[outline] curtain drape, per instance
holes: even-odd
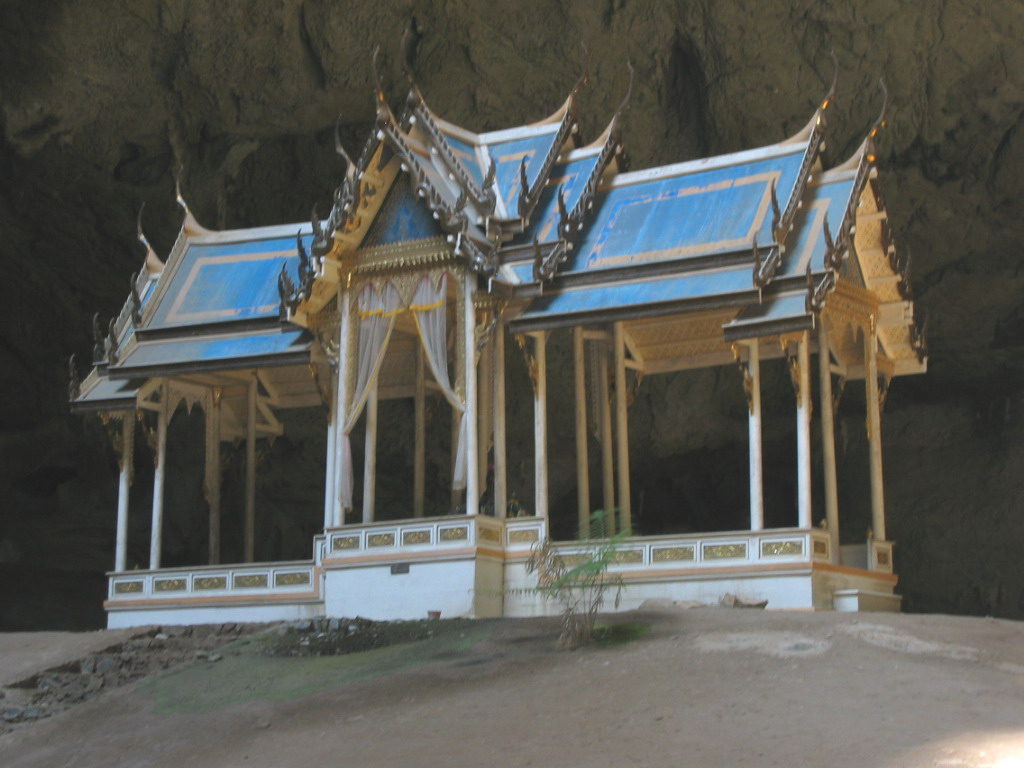
[[[452,482],[455,489],[460,490],[466,487],[466,460],[468,422],[465,398],[452,387],[448,365],[447,332],[447,300],[448,274],[425,275],[417,285],[409,305],[405,307],[399,292],[391,283],[387,283],[379,290],[371,283],[362,286],[358,299],[358,348],[355,360],[355,384],[347,411],[341,419],[342,426],[338,480],[342,510],[352,509],[354,485],[350,434],[363,410],[371,387],[375,386],[397,315],[407,311],[411,312],[432,374],[446,400],[461,416]]]
[[[454,489],[459,490],[466,488],[466,451],[467,441],[466,432],[468,428],[465,401],[451,386],[447,360],[447,272],[435,280],[429,275],[424,276],[418,285],[409,308],[413,315],[429,367],[436,382],[452,408],[462,414],[452,480]]]
[[[352,461],[350,434],[363,410],[371,386],[376,386],[376,380],[397,315],[402,312],[400,295],[393,285],[387,282],[379,292],[372,284],[367,284],[361,289],[358,300],[359,336],[356,364],[356,383],[349,406],[343,420],[339,495],[343,511],[352,508],[354,483]]]

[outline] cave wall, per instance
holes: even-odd
[[[539,119],[558,106],[580,71],[580,39],[590,50],[592,84],[581,96],[584,135],[595,136],[626,91],[628,58],[636,67],[636,84],[624,131],[635,168],[772,143],[802,126],[829,85],[833,47],[842,69],[826,160],[839,163],[858,144],[878,110],[877,76],[886,76],[895,109],[880,142],[879,164],[895,233],[913,253],[916,302],[929,315],[930,372],[894,382],[884,417],[888,514],[907,609],[1024,617],[1024,573],[1017,567],[1024,529],[1024,272],[1020,255],[1024,154],[1024,6],[1016,0],[905,2],[874,0],[745,0],[689,2],[483,2],[479,0],[198,2],[162,0],[10,0],[0,6],[0,563],[0,627],[81,626],[97,621],[102,572],[112,563],[116,465],[98,422],[69,417],[64,401],[67,355],[89,356],[89,315],[118,311],[142,254],[133,237],[135,213],[144,200],[146,233],[165,255],[181,221],[173,199],[173,174],[179,166],[191,208],[210,227],[225,228],[304,220],[317,200],[323,211],[340,169],[332,150],[332,124],[340,113],[347,144],[358,147],[373,118],[371,48],[380,42],[385,85],[395,105],[403,94],[398,41],[411,16],[421,32],[415,65],[420,86],[436,112],[478,131]],[[652,378],[640,388],[632,419],[634,483],[651,510],[679,503],[699,519],[715,504],[734,513],[745,468],[742,400],[731,370]],[[260,483],[267,547],[284,550],[317,523],[323,480],[318,461],[323,439],[314,414],[296,418],[288,437],[266,448],[273,471]],[[852,390],[840,416],[841,511],[853,536],[867,506],[864,425]],[[553,452],[552,499],[571,518],[574,489],[568,381],[551,383]],[[790,493],[792,420],[780,404],[766,431],[769,513],[785,517]],[[509,393],[514,483],[530,496],[530,408],[522,375]],[[195,470],[183,468],[181,558],[203,549]],[[397,478],[405,477],[407,453],[392,436],[383,467]],[[145,538],[146,488],[140,471],[133,536]],[[651,511],[649,529],[664,522]]]

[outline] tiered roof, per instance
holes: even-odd
[[[347,169],[325,220],[313,213],[311,223],[220,232],[202,229],[189,212],[165,268],[147,244],[146,263],[119,318],[98,338],[94,370],[72,398],[78,407],[110,408],[127,403],[148,376],[306,363],[322,352],[314,340],[317,314],[329,307],[342,274],[372,266],[361,254],[398,248],[413,253],[420,243],[486,278],[486,289],[513,300],[510,328],[518,332],[627,319],[711,312],[724,342],[810,329],[837,288],[848,301],[879,305],[880,338],[898,373],[924,370],[924,342],[914,320],[909,285],[909,258],[898,256],[887,227],[884,203],[874,182],[874,138],[885,114],[849,161],[825,172],[820,161],[831,91],[801,131],[782,142],[747,151],[631,172],[626,167],[620,126],[629,93],[596,141],[581,147],[576,112],[583,76],[556,112],[537,123],[479,135],[435,116],[412,81],[402,116],[395,117],[378,82],[376,123],[356,162],[337,144]]]

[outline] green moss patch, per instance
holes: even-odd
[[[437,622],[437,631],[426,639],[341,655],[288,657],[267,655],[267,645],[273,642],[269,633],[241,640],[221,649],[222,659],[216,662],[202,661],[176,668],[141,685],[139,691],[155,699],[157,713],[164,714],[209,712],[257,700],[278,701],[292,699],[444,660],[466,656],[476,643],[491,634],[493,622]]]

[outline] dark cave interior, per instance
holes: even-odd
[[[802,0],[563,3],[548,0],[495,4],[473,0],[358,3],[292,0],[277,3],[39,0],[0,7],[0,292],[0,629],[89,628],[102,623],[103,573],[112,566],[117,463],[99,420],[70,416],[65,401],[67,355],[89,358],[91,315],[117,313],[140,255],[133,222],[143,201],[147,236],[166,255],[182,221],[174,200],[174,171],[181,166],[190,206],[200,220],[217,229],[303,221],[314,203],[328,200],[341,170],[333,151],[333,124],[340,113],[345,142],[358,147],[373,121],[371,51],[379,41],[388,94],[396,104],[403,92],[398,40],[413,16],[422,35],[415,60],[418,83],[438,113],[478,131],[535,120],[556,108],[579,73],[578,39],[590,50],[591,82],[581,98],[584,136],[594,137],[626,91],[628,58],[636,68],[636,84],[623,131],[634,169],[776,142],[803,124],[832,78],[831,48],[839,60],[839,91],[825,154],[829,165],[842,161],[859,143],[878,110],[877,77],[885,75],[895,110],[878,146],[881,178],[897,238],[912,252],[915,301],[929,319],[929,373],[896,381],[883,416],[888,517],[905,610],[1024,618],[1024,572],[1018,567],[1024,528],[1024,267],[1019,251],[1024,193],[1024,6],[1014,0],[819,4]],[[644,533],[742,527],[746,504],[746,430],[742,386],[734,368],[719,368],[648,377],[638,389],[629,417],[637,527]],[[325,413],[310,407],[283,414],[285,436],[260,446],[258,553],[275,558],[307,557],[311,537],[321,525]],[[206,547],[201,457],[202,412],[179,413],[171,428],[166,564],[199,562]],[[782,362],[765,365],[766,506],[769,524],[790,525],[796,492],[792,391]],[[861,537],[870,519],[862,386],[849,386],[836,423],[843,538]],[[551,508],[555,537],[574,524],[575,474],[570,376],[550,379]],[[397,517],[407,505],[412,444],[408,402],[386,402],[380,413],[380,509]],[[513,344],[508,346],[510,488],[525,497],[532,493],[532,415],[527,376]],[[428,414],[428,491],[439,512],[447,505],[442,484],[450,454],[447,409]],[[241,547],[236,539],[245,449],[225,450],[224,557]],[[151,460],[139,445],[133,508],[147,509]],[[144,558],[149,521],[142,512],[133,516],[128,560]],[[549,369],[567,370],[569,335],[553,336]]]

